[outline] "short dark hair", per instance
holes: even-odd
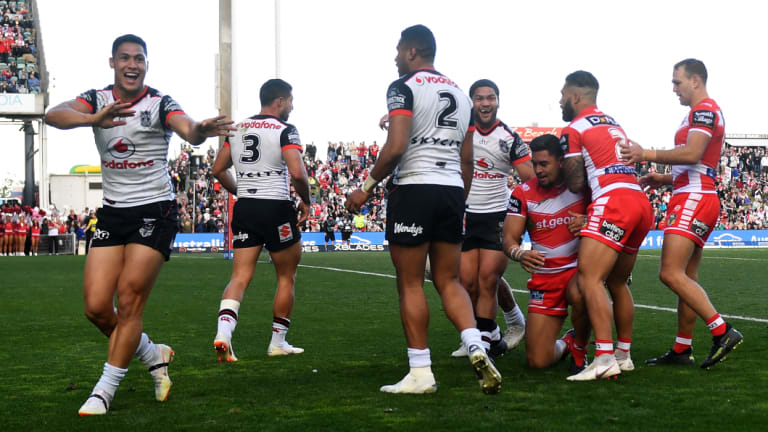
[[[125,34],[115,39],[112,45],[112,56],[115,55],[120,45],[124,43],[134,43],[140,45],[143,49],[146,56],[147,54],[147,47],[145,41],[141,38],[135,35],[131,34]]]
[[[469,90],[470,99],[472,98],[476,90],[481,87],[488,87],[494,90],[497,97],[498,97],[500,93],[497,85],[492,81],[488,79],[481,79],[473,83]]]
[[[407,28],[401,32],[401,42],[411,47],[416,48],[419,56],[428,61],[433,61],[436,53],[436,42],[433,34],[430,29],[423,25],[418,24]]]
[[[557,136],[550,134],[545,134],[535,138],[531,141],[529,146],[531,151],[531,153],[541,151],[547,151],[551,155],[560,158],[564,157],[563,149],[560,144],[560,140]]]
[[[292,89],[292,86],[282,79],[276,78],[267,81],[263,84],[260,90],[260,102],[263,107],[272,104],[273,101],[281,97],[286,98],[290,97]]]
[[[702,61],[693,58],[689,58],[679,62],[675,64],[674,68],[675,70],[679,67],[684,67],[685,71],[689,77],[693,75],[698,75],[702,80],[704,84],[706,84],[708,76],[706,67]]]
[[[578,70],[568,75],[565,80],[566,86],[570,86],[593,89],[596,93],[599,89],[599,85],[598,81],[592,73],[582,70]]]

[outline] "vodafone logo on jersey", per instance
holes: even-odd
[[[125,159],[131,156],[135,153],[136,148],[134,143],[129,139],[125,137],[115,137],[110,140],[107,146],[107,150],[112,157],[119,159]]]
[[[458,86],[453,81],[446,77],[438,75],[426,75],[422,76],[418,76],[414,78],[415,83],[420,86],[426,84],[446,84],[458,88]]]
[[[154,165],[154,160],[136,162],[126,161],[117,161],[113,160],[107,161],[102,161],[102,165],[107,168],[116,169],[135,169],[145,167],[150,167]]]
[[[247,121],[240,123],[239,127],[243,129],[249,128],[262,129],[271,129],[278,130],[282,129],[282,125],[262,120],[262,121],[255,120],[257,121]]]

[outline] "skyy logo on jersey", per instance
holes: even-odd
[[[118,159],[125,159],[131,156],[135,153],[135,144],[129,139],[125,137],[116,137],[111,139],[108,143],[107,148],[110,155]]]

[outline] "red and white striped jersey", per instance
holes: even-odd
[[[248,198],[282,200],[290,200],[290,177],[283,156],[283,151],[289,149],[295,149],[303,151],[298,132],[294,126],[284,122],[276,117],[268,115],[255,115],[236,124],[236,130],[233,135],[225,140],[225,145],[230,147],[232,161],[236,174],[238,198]]]
[[[686,145],[689,134],[696,132],[703,133],[710,137],[709,142],[700,161],[695,164],[672,165],[673,181],[673,193],[697,192],[702,193],[716,193],[714,184],[725,135],[725,122],[721,109],[714,100],[707,98],[695,105],[690,111],[675,134],[675,147]]]
[[[500,121],[496,121],[488,130],[483,130],[476,126],[473,138],[474,172],[470,192],[467,198],[467,212],[478,213],[503,212],[506,207],[507,195],[509,190],[507,186],[507,180],[513,167],[531,159],[529,148],[519,135]]]
[[[545,255],[545,265],[536,273],[554,273],[577,266],[577,258],[579,246],[579,239],[570,232],[567,225],[573,218],[569,211],[578,214],[586,214],[586,203],[583,194],[570,192],[564,184],[548,188],[538,186],[538,179],[534,177],[516,188],[509,199],[507,209],[507,216],[527,218],[526,229],[531,237],[532,249]]]
[[[588,181],[591,191],[593,200],[610,191],[619,188],[631,189],[640,191],[633,167],[627,166],[623,163],[620,155],[619,144],[627,141],[626,134],[617,122],[611,117],[599,111],[595,105],[584,109],[562,132],[561,145],[566,153],[565,157],[582,156],[586,168]]]

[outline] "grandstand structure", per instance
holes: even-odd
[[[35,185],[34,157],[38,150],[41,154],[43,177],[46,169],[44,138],[43,116],[48,103],[48,74],[46,66],[36,0],[12,1],[0,0],[0,10],[3,14],[0,18],[0,124],[20,126],[19,130],[24,132],[25,163],[25,179],[22,200],[22,204],[33,206],[37,204]],[[39,196],[43,197],[46,193],[45,181],[42,181]]]

